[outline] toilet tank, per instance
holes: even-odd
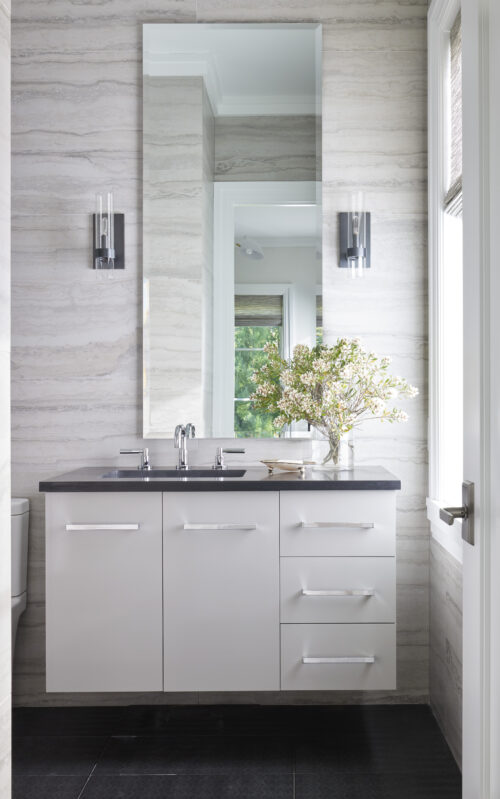
[[[11,544],[12,548],[11,589],[11,597],[18,596],[27,590],[28,535],[29,521],[29,500],[25,498],[11,498]]]

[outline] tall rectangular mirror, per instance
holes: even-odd
[[[143,191],[143,433],[145,438],[171,438],[177,423],[193,422],[200,437],[248,438],[277,436],[270,416],[254,410],[251,400],[253,374],[266,362],[265,343],[277,335],[284,358],[300,343],[312,345],[322,337],[321,151],[321,26],[313,24],[153,24],[144,26]],[[299,437],[307,432],[298,425],[279,434]]]

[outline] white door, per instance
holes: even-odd
[[[500,388],[500,276],[497,259],[500,212],[500,66],[498,43],[500,39],[500,2],[494,0],[433,0],[429,15],[429,43],[430,69],[429,92],[430,167],[429,171],[431,266],[444,262],[444,270],[431,269],[431,454],[429,514],[434,536],[440,540],[439,506],[443,504],[461,505],[457,496],[462,479],[474,483],[474,542],[460,541],[461,521],[452,525],[447,549],[463,562],[463,799],[498,799],[500,795],[499,721],[500,667],[499,645],[500,629],[500,549],[498,538],[500,460],[499,456]],[[446,220],[435,211],[442,200],[443,176],[447,170],[439,155],[447,122],[443,86],[438,77],[445,71],[442,43],[461,5],[462,17],[463,159],[463,303],[447,290],[446,264],[454,245],[446,240]],[[439,359],[439,346],[456,319],[459,323],[453,332],[463,340],[463,380],[452,355]],[[463,436],[455,413],[463,392]],[[460,456],[443,460],[438,455],[449,438],[448,451]],[[455,467],[462,462],[463,448],[463,471]]]
[[[498,317],[500,296],[497,258],[500,202],[500,181],[499,158],[500,116],[498,42],[500,38],[500,12],[498,0],[462,0],[463,42],[464,250],[464,478],[475,483],[475,545],[463,544],[463,799],[493,799],[500,796],[498,745],[498,690],[500,679],[496,649],[500,619],[498,597],[498,490],[496,477],[499,465],[498,436],[499,378],[500,374]]]

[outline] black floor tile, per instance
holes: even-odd
[[[153,736],[145,737],[123,736],[110,739],[97,765],[96,774],[124,775],[143,774],[291,774],[293,770],[293,750],[289,741],[271,740],[262,737],[182,736]]]
[[[224,776],[220,775],[206,776],[133,776],[129,777],[117,776],[93,776],[88,782],[81,799],[293,799],[293,776],[264,775],[260,776]]]
[[[103,750],[107,738],[99,737],[85,737],[27,736],[13,739],[13,773],[17,775],[37,775],[44,776],[57,775],[88,776],[92,770]]]
[[[295,779],[295,799],[461,799],[461,781],[459,776],[444,775],[435,774],[431,776],[424,774],[363,774],[343,773],[345,774],[297,775]]]
[[[58,777],[13,776],[12,799],[78,799],[87,778],[85,777]]]
[[[40,735],[49,736],[53,735],[58,736],[68,735],[73,736],[97,736],[117,734],[123,734],[128,731],[128,726],[131,722],[131,712],[140,708],[114,707],[73,707],[27,708],[14,708],[12,719],[13,736],[36,736]]]

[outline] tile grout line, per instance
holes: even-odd
[[[112,736],[106,736],[105,742],[104,742],[102,747],[96,760],[83,786],[76,799],[82,799],[85,790],[98,765],[99,761],[104,753],[107,747],[109,740]]]
[[[88,784],[97,767],[97,761],[96,761],[81,790],[78,795],[76,799],[81,799]]]

